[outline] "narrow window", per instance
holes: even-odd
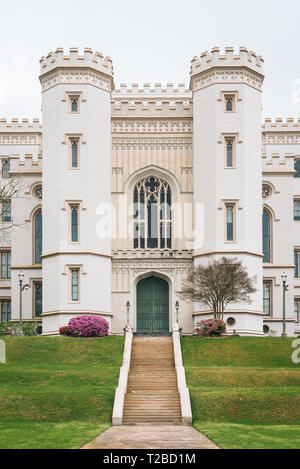
[[[295,321],[296,323],[300,323],[300,298],[295,298],[294,301],[294,315]]]
[[[79,300],[79,269],[77,268],[75,269],[71,269],[71,300],[74,302],[78,302]]]
[[[40,317],[42,313],[42,282],[38,281],[36,282],[34,282],[34,317]]]
[[[296,172],[294,176],[296,178],[300,178],[300,160],[296,160],[294,166],[294,168]]]
[[[296,221],[300,221],[300,200],[294,200],[294,220]]]
[[[233,159],[234,151],[234,139],[232,138],[226,138],[226,167],[228,168],[232,168],[234,163]]]
[[[234,241],[234,205],[230,204],[231,205],[226,205],[226,241]]]
[[[2,222],[11,222],[11,202],[9,201],[7,201],[2,203]]]
[[[79,206],[77,205],[73,205],[69,208],[71,208],[71,242],[78,242],[79,240],[79,218],[78,220],[79,214]]]
[[[34,247],[34,254],[35,252],[34,263],[37,264],[41,264],[42,262],[42,211],[38,210],[35,216],[34,221],[34,234],[35,238]]]
[[[11,301],[9,300],[1,300],[1,323],[7,323],[11,321]]]
[[[269,213],[265,208],[263,211],[262,219],[263,231],[263,253],[264,257],[263,262],[266,263],[270,263],[271,261],[271,217]]]
[[[234,108],[234,95],[225,95],[225,108],[226,112],[233,112]]]
[[[10,166],[10,162],[9,160],[5,160],[3,161],[2,162],[2,178],[9,178],[10,176],[9,177]]]
[[[271,316],[271,296],[272,286],[271,281],[264,281],[263,284],[263,312],[265,316]]]
[[[10,279],[11,277],[11,269],[10,271],[11,263],[11,252],[9,251],[6,252],[2,251],[1,254],[1,279]]]
[[[70,97],[71,111],[73,113],[78,113],[79,111],[79,97],[77,96],[72,96]]]
[[[79,166],[79,139],[71,139],[71,167],[74,168],[78,168]]]
[[[294,252],[294,257],[295,271],[295,275],[294,273],[295,278],[299,278],[300,276],[300,251],[296,250]]]

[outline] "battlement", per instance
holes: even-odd
[[[263,131],[295,131],[300,130],[300,118],[296,119],[292,118],[287,118],[286,122],[281,118],[276,118],[274,121],[270,118],[266,118],[264,124],[263,122],[262,127]]]
[[[141,87],[138,83],[134,83],[128,86],[126,83],[121,83],[119,88],[115,89],[112,95],[116,97],[122,96],[127,97],[140,97],[138,96],[149,97],[165,96],[170,97],[172,96],[177,97],[191,97],[191,91],[186,87],[184,83],[178,83],[177,86],[172,83],[168,83],[164,85],[160,83],[155,83],[152,87],[150,83],[144,83]]]
[[[93,50],[89,48],[84,48],[84,55],[79,55],[77,48],[70,48],[69,55],[65,55],[63,48],[57,48],[55,52],[50,52],[47,56],[43,56],[40,60],[41,68],[41,76],[58,67],[85,68],[91,68],[108,75],[113,75],[113,67],[111,58],[107,56],[104,57],[103,54],[97,51],[93,52]]]
[[[262,67],[264,61],[262,57],[244,47],[239,48],[239,54],[235,55],[233,47],[225,47],[225,54],[220,54],[220,47],[214,47],[210,54],[207,50],[201,54],[200,57],[196,56],[192,59],[190,74],[195,75],[214,67],[247,67],[262,75],[263,73]]]
[[[20,120],[17,118],[13,118],[10,122],[5,118],[0,118],[0,132],[36,132],[41,132],[42,130],[42,126],[40,120],[37,118],[32,119],[32,121],[26,118],[24,118]]]

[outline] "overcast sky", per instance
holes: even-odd
[[[59,47],[78,47],[81,51],[85,47],[90,47],[110,56],[113,60],[116,86],[123,82],[131,83],[158,82],[183,82],[188,85],[191,58],[215,46],[233,46],[238,50],[239,46],[244,46],[263,56],[265,61],[264,71],[266,76],[263,97],[263,117],[300,117],[300,26],[300,0],[252,0],[248,2],[241,0],[110,0],[53,0],[49,2],[41,0],[20,0],[8,1],[0,0],[1,29],[0,54],[0,117],[40,117],[40,86],[38,78],[40,57]]]

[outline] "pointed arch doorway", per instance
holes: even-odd
[[[169,334],[169,286],[168,282],[159,277],[151,276],[139,281],[137,285],[137,333],[142,334],[156,335],[157,334]]]

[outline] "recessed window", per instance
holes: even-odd
[[[149,176],[138,182],[135,186],[133,194],[134,208],[134,248],[158,248],[162,249],[167,248],[171,249],[171,189],[168,182],[156,176]]]
[[[263,199],[267,199],[271,197],[272,193],[272,190],[270,186],[266,184],[263,184],[262,187],[262,197]]]
[[[70,205],[71,225],[71,242],[73,242],[75,243],[79,241],[79,205],[77,204],[75,205]]]
[[[11,277],[11,268],[10,270],[11,264],[11,252],[9,251],[2,251],[1,254],[1,279],[10,279]]]
[[[41,264],[42,262],[42,212],[40,208],[36,213],[33,220],[34,230],[34,263],[37,264]]]
[[[11,202],[9,201],[7,201],[2,203],[2,222],[11,222]]]
[[[263,251],[264,257],[263,262],[266,263],[270,263],[271,261],[271,216],[268,210],[264,208],[262,217],[263,235]]]
[[[34,303],[34,317],[40,317],[42,313],[42,282],[40,281],[34,281],[33,285]]]
[[[227,204],[225,205],[226,215],[226,241],[229,242],[233,242],[235,237],[235,205],[233,204]]]
[[[78,168],[79,164],[79,160],[78,156],[79,150],[79,139],[77,138],[73,138],[75,139],[71,139],[71,167],[74,168]]]
[[[9,159],[7,159],[2,161],[2,178],[7,178],[11,177],[9,175],[10,167],[10,163]]]
[[[233,137],[226,137],[225,140],[225,147],[226,157],[225,166],[228,168],[233,168],[235,165],[235,138]]]
[[[295,272],[294,274],[295,278],[299,278],[300,276],[300,250],[295,250],[294,252],[294,256]]]
[[[228,321],[226,321],[228,326],[233,326],[236,322],[234,318],[231,317],[226,320]]]
[[[233,95],[224,95],[225,105],[225,112],[234,112],[234,102],[235,96]]]
[[[296,172],[294,176],[296,178],[300,178],[300,160],[295,160],[294,168]]]
[[[0,300],[1,306],[1,323],[9,323],[11,320],[11,300]]]
[[[300,323],[300,298],[295,298],[294,301],[294,315],[295,321],[296,323]]]
[[[69,97],[70,101],[70,111],[73,113],[78,113],[79,111],[79,96],[71,96]]]
[[[79,300],[79,268],[72,268],[71,271],[71,301],[74,302],[78,302]]]
[[[267,280],[263,282],[263,312],[265,316],[271,316],[271,305],[272,285],[272,281]]]
[[[294,200],[294,221],[300,221],[300,200]]]

